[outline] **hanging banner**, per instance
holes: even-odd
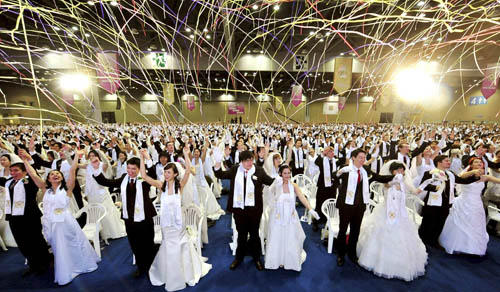
[[[496,93],[500,71],[500,67],[495,67],[497,68],[488,68],[485,72],[485,77],[482,84],[481,91],[481,92],[486,99],[487,99]]]
[[[191,94],[187,95],[186,94],[187,103],[187,107],[189,111],[193,111],[195,108],[195,102],[194,100],[195,96]]]
[[[244,114],[245,110],[244,109],[244,105],[242,104],[231,102],[227,104],[228,114],[231,115],[239,115]]]
[[[275,108],[278,112],[279,111],[283,109],[283,105],[282,98],[281,96],[275,96],[274,99]]]
[[[296,107],[301,104],[302,100],[302,86],[300,85],[294,85],[292,88],[292,90],[291,103]]]
[[[345,106],[346,101],[346,97],[344,96],[340,96],[339,99],[338,109],[341,110],[343,110]]]
[[[96,73],[98,80],[100,86],[109,93],[113,94],[120,88],[120,84],[119,75],[120,73],[118,65],[117,54],[115,53],[97,53],[97,66]]]
[[[166,105],[171,105],[174,103],[175,99],[175,97],[174,84],[170,83],[164,83],[163,85],[162,83],[163,91],[163,103],[166,107]]]
[[[335,58],[334,79],[334,88],[338,94],[342,94],[347,91],[351,88],[352,76],[352,65],[353,59],[351,58],[337,57],[339,58]]]
[[[156,115],[158,112],[158,107],[157,102],[149,101],[145,101],[147,102],[140,102],[140,105],[141,113],[147,115]]]

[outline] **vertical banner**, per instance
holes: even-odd
[[[174,84],[170,83],[164,83],[162,84],[163,90],[163,103],[166,107],[166,105],[171,105],[174,103],[175,99],[175,97]]]
[[[120,85],[119,75],[120,73],[118,65],[117,54],[115,53],[97,53],[97,67],[96,72],[99,83],[100,86],[109,93],[113,94],[119,89]]]
[[[487,99],[496,93],[500,71],[500,67],[497,67],[493,68],[488,68],[485,72],[485,77],[482,84],[481,91],[481,92],[486,99]]]
[[[341,110],[343,110],[345,106],[346,101],[346,97],[344,96],[340,96],[339,99],[338,109]]]
[[[195,96],[191,94],[187,95],[186,94],[187,102],[187,107],[189,111],[193,111],[195,108],[195,103],[194,98]]]
[[[334,79],[334,88],[338,94],[343,94],[351,88],[352,76],[352,65],[353,59],[351,58],[337,57],[339,58],[335,58]]]
[[[292,88],[292,90],[291,103],[296,107],[301,104],[302,100],[302,86],[300,85],[294,85]]]

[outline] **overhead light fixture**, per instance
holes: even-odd
[[[185,30],[187,32],[191,32],[191,30],[188,26]]]
[[[63,51],[63,48],[59,47],[61,48],[58,48],[59,51]]]
[[[56,26],[55,25],[54,30],[58,31],[62,30],[58,27]]]
[[[351,56],[355,56],[357,54],[353,53],[350,53]]]
[[[341,56],[344,56],[346,54],[344,53],[340,53]]]
[[[94,1],[87,1],[87,4],[91,6],[94,6],[95,2],[94,4]]]
[[[72,30],[74,31],[78,31],[78,27],[76,26],[72,26]]]
[[[152,51],[152,49],[151,48],[147,48],[148,51]]]
[[[211,36],[210,35],[206,35],[206,39],[211,39]]]
[[[258,9],[258,5],[254,4],[252,7],[253,10],[257,10]]]
[[[90,34],[88,33],[83,34],[87,37],[90,37]]]
[[[162,47],[161,51],[165,52],[165,49],[163,48]]]
[[[324,39],[322,38],[318,41],[320,42],[324,42]]]
[[[111,0],[110,5],[114,6],[118,6],[118,2],[116,1],[112,1]]]
[[[278,11],[280,7],[280,6],[276,4],[276,5],[273,6],[273,10]]]
[[[326,31],[325,36],[330,36],[331,34],[331,32],[327,32]]]
[[[249,54],[251,53],[251,50],[249,50],[245,51]]]
[[[426,16],[426,14],[425,13],[421,13],[419,16],[419,17],[423,17],[422,18]]]
[[[191,34],[189,37],[189,38],[194,39],[194,34]]]
[[[205,33],[209,31],[206,27],[205,29],[204,27],[203,32],[205,32]]]
[[[436,40],[438,41],[442,41],[442,38],[440,37]]]
[[[310,31],[309,34],[310,35],[314,35],[315,32],[314,31]]]
[[[260,54],[263,54],[265,52],[262,50],[260,50]]]
[[[404,17],[405,16],[407,16],[407,12],[404,12],[400,15]]]
[[[417,6],[421,7],[425,5],[425,2],[423,1],[419,1],[417,4]]]

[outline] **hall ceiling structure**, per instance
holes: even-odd
[[[332,86],[333,74],[318,69],[304,72],[288,72],[284,70],[273,72],[237,71],[234,65],[244,54],[263,54],[273,59],[279,53],[289,54],[291,59],[297,54],[325,56],[351,56],[366,66],[364,72],[353,76],[353,87],[358,95],[379,92],[373,88],[386,86],[395,68],[420,61],[436,61],[443,67],[443,74],[460,75],[475,72],[461,77],[460,82],[480,82],[482,69],[499,62],[500,26],[500,4],[498,0],[480,1],[397,1],[393,0],[381,1],[315,1],[311,0],[291,1],[190,1],[186,0],[70,1],[41,0],[21,1],[3,0],[0,15],[0,54],[4,67],[0,76],[0,82],[13,83],[12,79],[6,79],[1,76],[19,77],[20,82],[28,83],[32,73],[27,62],[16,64],[15,56],[26,56],[29,50],[34,59],[49,52],[60,51],[79,55],[90,69],[94,66],[96,53],[102,51],[118,52],[124,67],[120,71],[124,90],[150,90],[152,84],[154,93],[161,94],[161,82],[175,82],[182,92],[212,95],[230,91],[246,100],[260,94],[288,95],[292,84],[300,84],[313,99],[335,94]],[[137,70],[125,64],[150,51],[164,52],[177,56],[190,55],[184,70]],[[213,59],[223,68],[199,70],[197,58]],[[51,70],[40,70],[40,76],[58,76]],[[45,86],[51,86],[51,79],[46,79]]]

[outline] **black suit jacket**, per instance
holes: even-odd
[[[39,188],[36,185],[30,176],[28,179],[28,183],[20,182],[18,183],[23,183],[24,185],[26,196],[25,200],[25,204],[24,217],[35,218],[41,218],[42,214],[38,207],[36,199],[37,193]],[[3,177],[0,177],[0,186],[5,187],[6,183],[13,179],[11,178],[7,179]],[[9,220],[13,217],[9,214],[6,214],[6,220]],[[12,204],[14,203],[13,198],[13,194],[11,194],[10,200]]]
[[[398,158],[398,151],[396,150],[398,142],[399,141],[391,141],[391,151],[389,156],[383,157],[384,162],[390,160],[397,160]],[[409,167],[411,166],[411,160],[412,158],[417,156],[422,153],[425,149],[430,143],[428,142],[423,142],[421,146],[414,150],[409,152],[408,154],[410,162],[409,161],[410,165],[406,165]]]
[[[448,173],[445,172],[447,179],[445,183],[445,188],[442,194],[442,207],[448,208],[452,206],[449,203],[450,185],[450,181],[448,177]],[[463,178],[454,174],[454,173],[450,171],[455,178],[455,184],[470,184],[480,179],[473,176],[467,178]],[[423,189],[427,192],[424,201],[427,206],[429,196],[429,192],[437,192],[437,186],[430,184]],[[432,178],[432,176],[428,170],[424,174],[420,183],[422,183],[426,180]]]
[[[156,210],[149,196],[150,189],[151,185],[144,181],[142,182],[143,192],[143,197],[144,207],[145,219],[151,219],[157,215]],[[124,173],[121,178],[115,179],[107,179],[102,173],[97,176],[93,175],[93,176],[98,184],[109,187],[116,188],[120,189],[123,179],[127,176]],[[124,219],[122,211],[121,218],[127,221],[133,222],[133,214],[129,214],[129,219]],[[135,203],[135,193],[131,201]],[[148,173],[148,177],[152,175],[151,173]]]
[[[349,173],[344,173],[339,177],[335,176],[341,181],[339,189],[339,193],[337,199],[336,205],[339,209],[351,205],[346,205],[345,202],[348,184]],[[387,183],[391,181],[394,177],[394,175],[380,175],[376,173],[372,172],[368,166],[362,166],[366,170],[369,177],[369,184],[374,181],[382,183]],[[358,195],[359,185],[355,196],[362,195],[361,191]],[[346,166],[345,164],[344,166],[339,168],[339,170]],[[360,198],[362,203],[363,198]]]
[[[252,180],[254,184],[255,190],[255,206],[251,207],[245,206],[244,209],[233,208],[233,199],[234,195],[235,179],[239,165],[233,165],[230,169],[224,171],[220,168],[217,170],[214,169],[214,173],[217,178],[222,179],[230,179],[230,191],[226,210],[235,214],[246,214],[254,216],[261,216],[263,209],[263,185],[270,185],[273,183],[274,179],[268,176],[263,168],[255,165],[255,173],[252,175]],[[257,179],[253,179],[254,175]]]
[[[325,188],[324,177],[323,161],[323,157],[321,157],[320,155],[316,158],[315,163],[318,166],[320,170],[319,178],[318,176],[317,187],[320,188]],[[331,169],[331,174],[332,186],[335,186],[336,179],[335,178],[336,169]]]

